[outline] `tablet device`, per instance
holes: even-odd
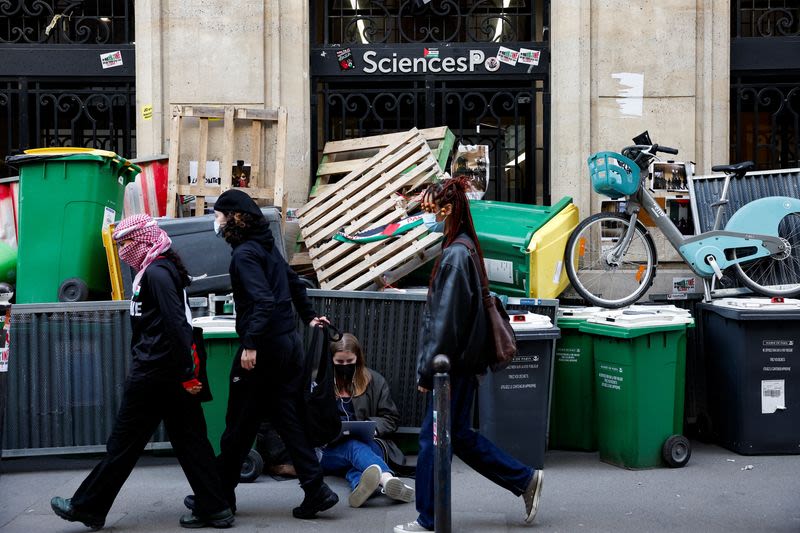
[[[339,438],[352,438],[366,442],[370,442],[374,440],[377,423],[375,421],[369,420],[367,421],[342,421],[342,426],[340,436]]]

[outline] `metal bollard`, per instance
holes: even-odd
[[[432,367],[434,371],[433,412],[434,421],[433,426],[433,443],[435,448],[434,465],[435,476],[434,481],[435,500],[434,505],[434,528],[437,533],[451,533],[451,461],[450,406],[451,397],[449,372],[450,364],[448,357],[443,354],[438,354],[433,360]]]

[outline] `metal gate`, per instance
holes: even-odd
[[[759,169],[793,168],[800,166],[800,38],[800,6],[796,0],[735,0],[732,4],[733,14],[731,68],[731,161],[753,160]]]
[[[489,146],[490,182],[487,198],[525,203],[550,203],[549,152],[550,108],[548,23],[549,1],[518,2],[477,0],[416,2],[410,1],[330,0],[311,4],[312,36],[312,153],[319,154],[326,141],[380,134],[417,127],[448,126],[462,144],[484,144]],[[462,50],[464,55],[478,53],[489,62],[501,47],[514,51],[529,48],[541,53],[541,65],[513,69],[499,63],[474,69],[470,58],[456,56],[454,50]],[[327,58],[346,56],[363,68],[325,68]],[[410,67],[427,58],[454,66],[449,73],[444,68]]]
[[[70,146],[100,148],[114,151],[129,157],[135,156],[135,77],[133,0],[84,1],[80,0],[0,0],[0,53],[3,69],[0,75],[0,178],[17,173],[2,163],[4,156],[35,147]]]

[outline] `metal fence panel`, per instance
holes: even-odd
[[[119,408],[126,375],[130,366],[130,337],[129,302],[94,302],[74,304],[16,305],[12,307],[6,424],[2,442],[3,456],[16,456],[95,451],[103,450]],[[163,427],[159,427],[151,442],[158,443],[166,441]]]

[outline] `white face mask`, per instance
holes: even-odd
[[[215,233],[218,237],[222,237],[222,230],[224,226],[220,224],[217,220],[214,220],[213,224],[213,228]]]

